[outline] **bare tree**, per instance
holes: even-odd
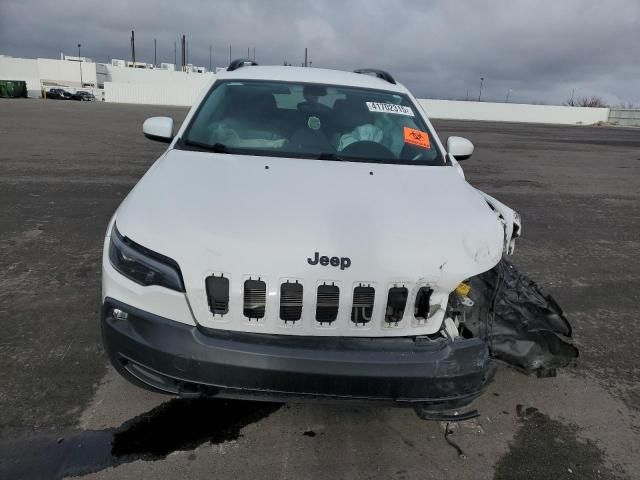
[[[604,100],[600,97],[596,96],[586,97],[572,97],[563,103],[566,106],[582,107],[586,107],[603,108],[608,106]]]

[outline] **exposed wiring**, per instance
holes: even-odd
[[[454,432],[453,431],[449,429],[449,424],[447,421],[445,428],[445,432],[444,437],[446,442],[450,445],[457,451],[458,455],[459,458],[464,459],[466,458],[466,455],[458,444],[449,438],[449,435]]]
[[[486,316],[485,325],[485,333],[487,341],[488,341],[490,350],[493,350],[492,339],[490,333],[493,329],[499,295],[504,283],[505,277],[505,263],[502,259],[498,264],[497,273],[496,271],[497,276],[496,283],[490,304],[490,309]]]

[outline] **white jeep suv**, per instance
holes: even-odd
[[[261,66],[240,59],[216,77],[195,104],[174,136],[172,119],[154,116],[142,127],[146,136],[170,145],[123,201],[109,224],[104,244],[102,328],[105,346],[116,369],[136,384],[174,394],[286,400],[327,399],[418,406],[429,411],[442,412],[464,406],[481,393],[493,370],[487,338],[464,327],[464,309],[474,305],[467,280],[497,266],[505,253],[510,253],[521,228],[517,213],[468,184],[458,163],[472,154],[474,146],[466,139],[450,136],[445,149],[417,99],[386,72],[375,70],[348,72],[309,68]]]

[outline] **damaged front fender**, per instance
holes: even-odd
[[[520,215],[514,210],[487,194],[479,190],[477,190],[485,200],[489,206],[496,214],[504,229],[504,239],[503,252],[509,255],[512,255],[515,249],[515,239],[521,236],[522,228]]]
[[[457,292],[452,293],[449,304],[449,315],[460,320],[462,333],[468,336],[480,337],[487,341],[491,356],[528,373],[536,372],[540,376],[554,375],[556,368],[574,365],[579,354],[578,350],[570,341],[572,329],[561,308],[551,296],[542,293],[536,283],[523,274],[507,259],[503,258],[493,269],[469,279],[470,289],[464,300]]]

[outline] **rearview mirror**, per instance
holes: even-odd
[[[169,143],[173,140],[173,119],[169,117],[152,117],[145,120],[143,124],[143,133],[148,139]]]
[[[462,137],[452,136],[447,139],[447,149],[448,153],[452,156],[458,161],[466,160],[473,154],[474,148],[473,144],[467,139]]]

